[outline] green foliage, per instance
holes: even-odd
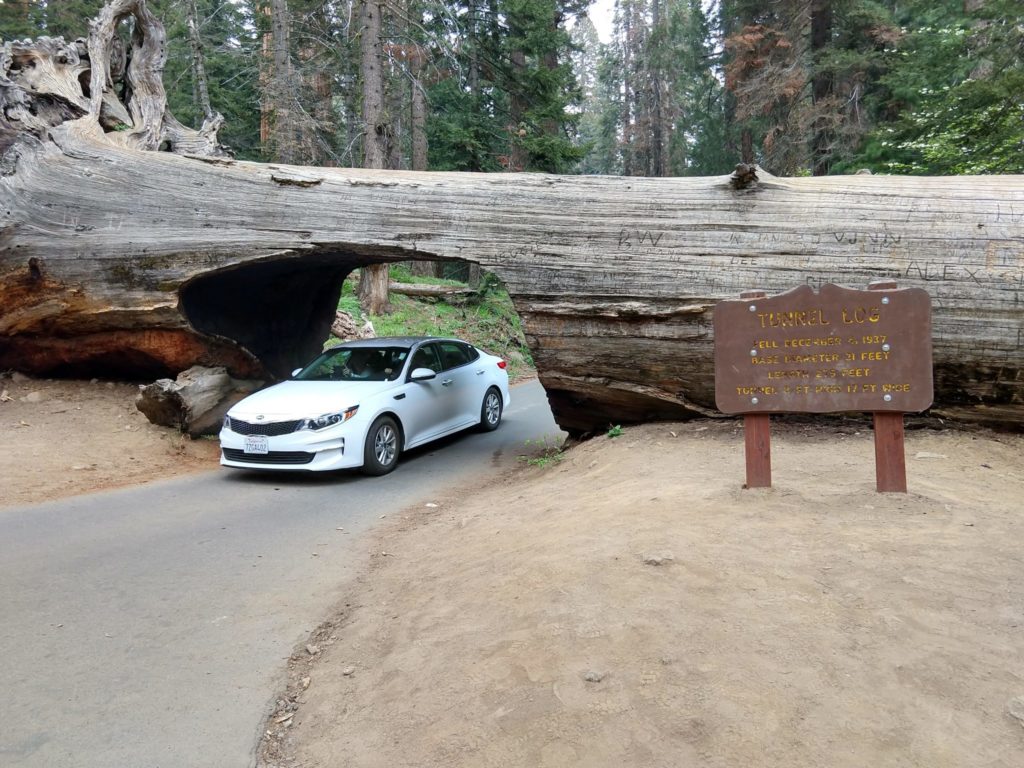
[[[525,441],[525,446],[531,453],[518,456],[519,460],[531,466],[543,468],[559,463],[565,457],[564,448],[564,437],[547,435],[538,440],[529,439]]]
[[[498,124],[493,115],[494,101],[503,95],[492,91],[487,96],[469,91],[459,79],[453,77],[438,82],[429,89],[431,115],[427,125],[430,168],[434,170],[492,172],[502,170],[499,158],[507,149],[505,143],[507,139],[506,132]]]
[[[62,37],[68,42],[88,36],[88,22],[104,4],[104,0],[30,0],[26,2],[0,2],[0,40],[8,40],[32,38],[44,35],[51,37]]]
[[[444,336],[461,338],[507,361],[510,378],[514,381],[530,375],[534,370],[533,361],[526,343],[520,319],[508,293],[494,275],[484,274],[478,299],[457,304],[433,298],[420,298],[391,294],[392,313],[385,315],[363,315],[355,291],[355,280],[345,280],[338,308],[351,316],[359,326],[368,319],[372,321],[377,336]],[[397,282],[419,282],[437,284],[460,284],[455,281],[412,276],[403,264],[391,267],[391,278]]]
[[[402,283],[412,283],[442,285],[460,286],[465,284],[459,281],[440,277],[414,275],[406,264],[402,263],[391,265],[389,272],[391,282]]]
[[[437,55],[445,59],[434,85],[430,86],[429,149],[431,169],[478,171],[520,170],[566,172],[583,154],[570,138],[578,115],[575,106],[578,96],[574,75],[567,62],[570,46],[563,19],[577,12],[574,0],[464,0],[429,15],[429,27]]]
[[[728,148],[724,92],[714,65],[714,45],[707,17],[700,0],[663,0],[657,4],[644,0],[621,0],[617,5],[614,39],[602,46],[587,27],[574,35],[581,52],[574,58],[580,80],[587,83],[578,140],[585,155],[578,168],[581,173],[648,175],[705,175],[729,172],[737,160]]]
[[[618,437],[622,435],[624,431],[621,425],[614,425],[610,426],[606,434],[609,439],[613,439]]]
[[[908,11],[906,32],[897,49],[899,54],[890,74],[882,80],[888,88],[888,99],[880,106],[888,119],[873,132],[861,156],[853,162],[880,172],[936,175],[1024,172],[1024,26],[1024,13],[1018,3],[992,0],[973,15],[965,14],[961,3],[914,3]]]
[[[259,47],[253,26],[253,19],[246,4],[227,2],[223,0],[196,0],[211,107],[225,117],[225,123],[219,138],[241,159],[262,160],[259,144],[260,102],[258,89]],[[183,124],[197,128],[203,124],[203,113],[196,96],[192,65],[192,53],[187,29],[185,4],[176,0],[151,0],[152,10],[166,27],[168,53],[164,76],[169,111]]]
[[[413,78],[427,89],[429,167],[436,170],[481,171],[524,170],[613,174],[715,175],[728,172],[738,159],[741,133],[753,134],[758,160],[775,172],[794,174],[825,168],[842,173],[866,167],[878,172],[919,174],[1024,173],[1024,7],[1019,0],[994,0],[967,4],[959,0],[832,0],[827,42],[809,47],[809,11],[824,6],[800,0],[717,0],[617,0],[614,39],[604,46],[584,13],[586,0],[460,0],[456,2],[422,2],[390,16],[385,31],[388,60],[387,108],[399,158],[409,158],[408,96]],[[360,150],[358,28],[349,6],[317,0],[289,0],[292,60],[296,69],[294,114],[304,115],[297,157],[315,164],[358,164]],[[263,35],[270,23],[258,0],[196,0],[212,108],[226,116],[221,138],[243,159],[270,159],[260,141],[260,71],[267,72]],[[104,0],[21,0],[0,2],[0,38],[7,40],[41,36],[83,37]],[[150,7],[168,30],[165,76],[169,110],[185,124],[198,128],[204,119],[195,93],[185,2],[150,0]],[[829,84],[827,97],[812,96],[814,82]],[[708,15],[717,4],[717,28]],[[395,279],[431,280],[398,274]]]

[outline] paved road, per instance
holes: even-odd
[[[254,764],[257,735],[275,692],[284,679],[284,659],[328,613],[340,594],[340,586],[353,572],[353,556],[367,547],[360,535],[386,515],[487,477],[494,467],[511,465],[525,440],[558,433],[541,388],[536,382],[516,387],[502,428],[491,434],[465,434],[409,454],[393,475],[369,479],[353,474],[288,476],[222,471],[0,512],[0,765],[7,767],[229,768]]]

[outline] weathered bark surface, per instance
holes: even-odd
[[[383,52],[382,29],[385,4],[379,0],[362,0],[360,7],[360,58],[363,101],[362,105],[363,131],[363,168],[384,170],[392,153],[392,127],[385,111],[385,92],[383,70]],[[378,315],[390,312],[388,291],[389,275],[386,265],[371,264],[361,269],[357,291],[362,311]]]
[[[152,423],[177,429],[194,437],[218,432],[226,412],[237,402],[257,389],[263,382],[239,381],[231,378],[224,367],[210,368],[195,366],[183,372],[174,380],[164,378],[142,388],[135,405]]]
[[[339,310],[336,314],[334,321],[331,326],[330,333],[337,338],[343,340],[348,340],[366,338],[374,338],[376,334],[371,320],[366,320],[361,327],[357,325],[352,316],[343,311]]]
[[[188,0],[186,7],[186,22],[188,31],[192,59],[191,63],[194,83],[194,100],[196,104],[202,111],[206,120],[211,120],[215,118],[215,113],[212,108],[209,95],[208,81],[205,69],[205,60],[201,35],[199,17],[196,0]]]
[[[198,362],[223,364],[238,377],[282,376],[317,352],[331,327],[342,278],[355,268],[390,260],[473,260],[503,279],[524,321],[528,341],[559,423],[570,431],[588,431],[616,423],[714,413],[712,317],[714,302],[753,287],[775,294],[802,283],[835,282],[859,288],[880,277],[927,289],[933,298],[936,403],[961,415],[1000,413],[1005,420],[1024,424],[1024,179],[1017,177],[912,178],[859,176],[783,180],[766,176],[737,190],[728,178],[660,179],[493,174],[450,174],[287,167],[141,151],[101,129],[97,105],[89,116],[48,127],[35,138],[8,112],[3,128],[17,139],[4,155],[0,186],[0,367],[36,373],[132,372],[136,375],[172,375]],[[37,96],[8,70],[0,92],[33,101]]]
[[[446,297],[471,295],[477,293],[474,289],[466,287],[447,285],[400,283],[391,283],[389,287],[390,292],[404,295],[420,297]]]

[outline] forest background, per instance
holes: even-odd
[[[943,175],[1023,172],[1024,160],[1024,3],[1008,0],[603,0],[600,12],[613,14],[605,43],[587,14],[592,0],[150,0],[149,7],[167,25],[168,61],[164,72],[170,111],[195,127],[224,115],[221,139],[238,158],[320,166],[491,172],[527,171],[645,176],[719,175],[742,160],[783,176],[857,172]],[[81,38],[104,0],[0,0],[0,38],[6,41],[42,35]],[[358,292],[364,308],[376,315],[387,309],[388,269],[384,265],[364,269]]]
[[[614,0],[610,41],[602,43],[588,15],[589,0],[153,0],[148,4],[168,28],[168,63],[164,76],[172,112],[195,127],[217,110],[227,119],[221,137],[239,158],[327,166],[365,166],[369,143],[379,143],[378,166],[419,170],[518,171],[665,176],[722,174],[740,160],[757,162],[776,175],[843,173],[865,168],[877,172],[920,174],[1020,173],[1024,162],[1024,9],[1018,0],[719,0]],[[8,0],[0,3],[0,37],[7,40],[44,35],[80,38],[103,0]]]

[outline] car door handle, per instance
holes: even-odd
[[[476,372],[476,375],[482,375],[485,373],[485,369],[481,369]]]
[[[442,386],[448,386],[452,384],[453,383],[453,379],[448,379],[441,382]]]
[[[405,398],[406,397],[406,393],[400,393],[402,394],[395,395],[393,399],[396,400],[401,400]]]

